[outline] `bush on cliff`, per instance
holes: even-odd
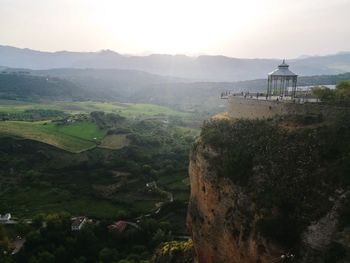
[[[270,211],[259,224],[259,231],[265,236],[280,243],[284,239],[284,244],[291,246],[296,243],[301,233],[310,222],[323,217],[333,204],[328,198],[334,194],[335,189],[343,188],[350,185],[350,115],[344,115],[333,123],[310,128],[304,127],[289,127],[285,129],[282,120],[241,120],[235,121],[223,120],[212,120],[205,123],[201,135],[202,143],[211,148],[219,154],[210,156],[208,160],[217,171],[218,176],[230,178],[233,183],[240,186],[255,199],[258,209]],[[350,225],[349,219],[344,221],[343,226]],[[275,232],[277,226],[281,227],[277,236]]]

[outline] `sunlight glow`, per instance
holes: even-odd
[[[105,0],[37,0],[33,1],[21,0],[0,0],[0,23],[1,27],[0,44],[4,44],[53,51],[61,50],[86,51],[94,51],[104,49],[112,49],[121,53],[138,54],[146,52],[176,54],[222,54],[241,57],[278,56],[323,53],[348,49],[347,44],[350,40],[350,25],[348,21],[349,0],[244,0]],[[332,45],[327,44],[323,30],[327,28],[327,39],[333,39]],[[294,43],[287,45],[282,43]]]
[[[118,1],[111,0],[103,5],[97,6],[96,1],[90,1],[89,10],[99,28],[108,36],[112,44],[121,39],[133,49],[137,49],[138,45],[142,42],[143,49],[160,53],[190,53],[203,52],[209,49],[213,46],[224,41],[229,37],[238,37],[245,28],[253,25],[258,17],[259,1],[254,1],[253,9],[250,1],[188,1],[184,0],[174,1],[155,0],[147,1],[135,1],[137,0],[126,1],[122,4]]]

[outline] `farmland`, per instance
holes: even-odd
[[[87,215],[94,218],[106,219],[136,216],[154,209],[156,204],[168,199],[163,193],[145,187],[147,182],[156,181],[159,188],[173,193],[176,201],[187,202],[189,187],[184,181],[187,175],[188,150],[200,130],[193,127],[199,122],[192,113],[176,111],[165,107],[149,104],[130,104],[114,102],[70,102],[34,103],[15,101],[1,101],[0,112],[3,119],[0,123],[1,158],[0,164],[3,168],[0,172],[0,209],[12,212],[14,216],[30,218],[41,212],[46,213],[67,212],[73,215]]]
[[[33,119],[33,121],[22,121],[21,116],[27,117],[30,112],[53,111],[61,112],[69,116],[74,116],[83,114],[87,115],[97,111],[119,115],[131,121],[154,119],[168,122],[168,118],[175,118],[182,121],[191,122],[191,115],[188,113],[175,111],[165,107],[149,104],[131,104],[112,102],[107,103],[87,101],[88,102],[54,102],[49,104],[39,103],[1,101],[0,108],[0,113],[8,119],[7,121],[0,121],[0,136],[12,136],[18,138],[34,140],[48,144],[73,153],[81,152],[98,146],[109,149],[119,149],[129,144],[125,134],[117,135],[110,135],[106,136],[106,129],[99,127],[95,123],[88,120],[66,123],[63,125],[58,125],[49,118],[41,117],[40,121]]]
[[[97,145],[92,138],[103,138],[104,132],[99,130],[95,124],[91,123],[81,123],[64,126],[59,126],[49,122],[40,122],[4,121],[0,123],[0,135],[5,136],[13,136],[21,138],[39,141],[59,148],[65,150],[76,153],[95,147]]]

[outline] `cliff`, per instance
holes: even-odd
[[[200,137],[194,146],[191,153],[189,171],[191,186],[191,192],[187,223],[193,240],[196,262],[203,263],[219,263],[230,262],[234,263],[309,262],[350,262],[349,252],[350,246],[350,204],[349,200],[350,142],[350,117],[344,117],[337,122],[324,124],[319,120],[310,121],[306,118],[262,121],[248,121],[212,120],[204,124]]]

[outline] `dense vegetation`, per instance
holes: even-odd
[[[1,262],[24,262],[37,263],[72,262],[76,263],[91,262],[118,262],[123,263],[146,262],[150,259],[152,251],[161,243],[172,239],[172,226],[166,222],[158,222],[154,219],[144,219],[138,225],[138,227],[128,226],[122,231],[114,230],[109,230],[108,226],[114,222],[110,221],[92,221],[85,224],[81,231],[71,231],[71,216],[66,213],[59,213],[46,215],[38,214],[33,220],[33,224],[29,225],[22,224],[16,225],[12,231],[15,231],[22,236],[26,236],[26,242],[24,247],[17,255],[12,256],[2,253],[0,256]],[[0,234],[7,238],[4,228],[0,226]],[[5,242],[3,242],[0,247],[6,251]]]
[[[84,91],[79,87],[73,83],[67,80],[56,78],[36,76],[21,74],[0,74],[0,99],[23,100],[43,100],[47,99],[56,100],[69,99],[69,100],[85,98],[91,97],[91,93]]]
[[[330,89],[326,87],[323,86],[319,87],[314,87],[312,90],[313,95],[314,95],[322,102],[335,105],[342,106],[349,106],[350,104],[350,80],[345,80],[340,82],[336,85],[336,89]]]
[[[26,110],[15,112],[0,112],[0,120],[4,121],[9,120],[14,120],[33,121],[37,121],[51,119],[66,117],[68,115],[64,112],[59,110],[45,109],[24,109]]]
[[[282,120],[266,120],[210,121],[205,124],[202,130],[201,137],[204,143],[211,146],[219,155],[211,160],[215,166],[220,168],[219,175],[230,179],[236,184],[246,188],[251,193],[259,208],[264,211],[258,224],[260,233],[266,237],[290,248],[298,244],[301,233],[309,223],[322,217],[332,204],[328,199],[335,189],[342,189],[350,185],[350,172],[349,168],[350,158],[350,115],[346,114],[333,123],[313,123],[309,126],[298,123],[298,118],[286,118]],[[344,227],[350,225],[349,212],[344,213]],[[278,213],[272,211],[277,208]]]

